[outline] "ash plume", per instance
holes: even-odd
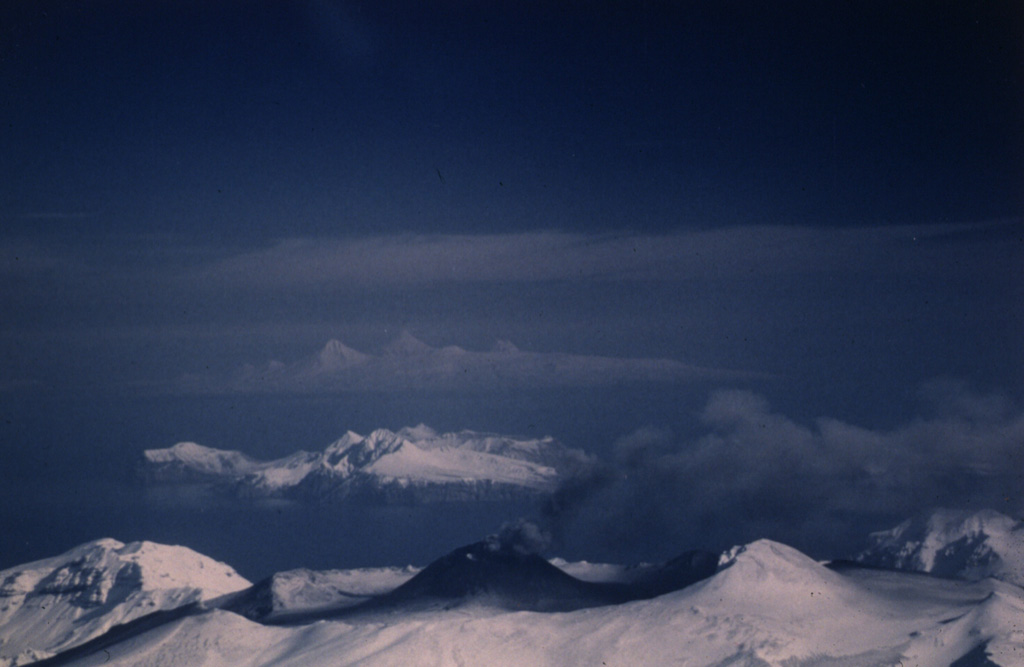
[[[551,546],[551,534],[534,522],[523,518],[503,524],[499,532],[486,538],[487,547],[492,551],[514,552],[523,555],[541,554]]]
[[[612,556],[640,558],[665,557],[679,550],[697,547],[719,549],[765,537],[785,542],[809,552],[830,557],[851,553],[866,532],[936,506],[965,508],[1006,507],[1007,501],[1020,503],[1024,489],[1024,411],[1004,397],[980,395],[960,383],[946,381],[927,384],[921,391],[923,415],[890,430],[873,430],[822,417],[807,425],[772,411],[764,397],[745,391],[714,392],[699,417],[706,434],[682,440],[670,432],[646,427],[617,441],[610,460],[560,487],[545,507],[546,525],[560,545],[586,543]]]

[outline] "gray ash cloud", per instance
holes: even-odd
[[[823,556],[843,556],[870,529],[935,506],[974,508],[1023,504],[1024,412],[1003,396],[977,394],[959,382],[933,382],[921,389],[922,415],[889,430],[872,430],[824,417],[806,425],[772,411],[765,398],[746,391],[718,391],[711,396],[699,418],[706,433],[692,439],[675,438],[671,432],[645,428],[616,441],[611,459],[561,486],[545,507],[545,521],[558,543],[569,545],[581,541],[610,553],[659,558],[688,547],[722,548],[762,537],[778,539]]]

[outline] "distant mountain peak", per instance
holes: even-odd
[[[407,330],[403,330],[392,342],[387,345],[385,352],[391,355],[402,356],[408,356],[427,353],[435,349],[415,337]]]
[[[322,368],[332,370],[367,361],[371,357],[348,346],[336,339],[330,339],[325,345],[319,353],[317,358]]]
[[[244,474],[254,469],[257,464],[255,460],[238,451],[232,450],[221,450],[208,447],[192,442],[180,442],[169,448],[144,450],[144,461],[151,466],[164,466],[179,472],[187,471],[192,477],[217,476],[228,474]]]
[[[1020,521],[990,509],[975,512],[960,510],[939,509],[903,522],[891,529],[874,533],[869,536],[872,545],[854,558],[858,563],[878,567],[925,572],[941,576],[975,580],[990,576],[1024,586],[1024,521]]]
[[[409,443],[404,439],[387,429],[377,429],[364,438],[352,439],[347,446],[337,449],[328,456],[326,461],[333,468],[337,468],[343,462],[347,465],[346,470],[353,470],[366,467],[382,457],[396,452]]]

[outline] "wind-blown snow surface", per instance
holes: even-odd
[[[908,520],[889,530],[873,533],[870,537],[872,545],[854,559],[858,562],[872,566],[925,572],[941,576],[975,580],[990,576],[1024,587],[1024,523],[992,510],[972,512],[942,509],[925,516]]]
[[[24,664],[83,643],[104,633],[112,627],[157,611],[173,609],[223,596],[249,587],[250,583],[230,567],[184,547],[142,542],[124,544],[112,539],[100,539],[80,546],[59,556],[0,571],[0,665]]]
[[[281,497],[323,501],[357,497],[399,501],[478,500],[505,499],[552,491],[559,482],[589,463],[586,454],[566,447],[551,438],[525,439],[468,431],[440,434],[422,425],[394,432],[381,428],[364,437],[351,431],[319,453],[299,452],[277,461],[258,461],[238,452],[213,449],[193,443],[181,443],[169,448],[144,451],[144,472],[151,480],[169,482],[211,481],[242,496]]]
[[[386,614],[359,615],[289,627],[262,625],[225,610],[205,611],[137,634],[90,655],[70,656],[62,664],[257,666],[262,665],[551,665],[618,664],[641,665],[949,665],[967,654],[982,655],[999,666],[1024,664],[1024,590],[1000,581],[958,582],[909,573],[862,570],[834,571],[783,544],[762,540],[725,553],[715,575],[690,587],[649,600],[589,608],[566,613],[508,612],[483,603],[430,611],[393,609]]]

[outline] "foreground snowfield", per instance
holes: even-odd
[[[430,611],[391,611],[318,620],[297,626],[266,626],[221,609],[208,610],[144,630],[85,655],[69,656],[50,664],[163,666],[172,665],[243,666],[270,665],[603,665],[949,665],[966,655],[979,659],[971,664],[1024,665],[1024,589],[992,579],[975,582],[947,580],[916,574],[851,568],[835,571],[782,544],[761,540],[724,554],[717,574],[690,587],[649,600],[589,608],[567,613],[507,612],[483,599]]]
[[[59,556],[0,571],[0,666],[31,664],[54,665],[252,666],[261,665],[624,665],[937,666],[1024,666],[1024,589],[1019,585],[1022,523],[991,511],[974,513],[941,511],[871,537],[876,545],[859,558],[891,560],[890,569],[870,568],[848,561],[825,565],[785,545],[763,539],[718,555],[694,550],[666,563],[629,567],[539,558],[530,547],[536,525],[517,521],[483,541],[456,549],[425,567],[282,571],[252,586],[229,567],[186,548],[102,538]],[[915,570],[953,568],[948,579]]]

